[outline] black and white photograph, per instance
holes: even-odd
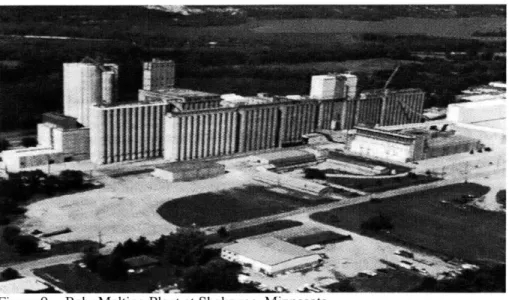
[[[331,2],[324,4],[295,2],[254,4],[230,3],[177,4],[167,3],[64,3],[0,4],[0,300],[26,299],[22,294],[43,294],[31,299],[90,300],[327,300],[362,294],[373,297],[378,293],[487,293],[497,297],[506,293],[506,26],[507,6],[504,1],[454,4]],[[112,294],[111,298],[62,297],[56,294]],[[207,298],[186,298],[184,294],[199,294]],[[127,298],[131,294],[146,294],[137,298]]]

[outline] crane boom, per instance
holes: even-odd
[[[383,89],[385,90],[383,91],[385,91],[395,75],[398,71],[400,67],[400,65],[398,64],[387,81],[386,82]]]

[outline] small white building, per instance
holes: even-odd
[[[313,267],[320,263],[322,259],[319,254],[307,250],[303,248],[278,239],[273,237],[264,237],[266,238],[247,239],[243,239],[234,244],[228,245],[222,248],[221,257],[226,260],[238,263],[244,266],[249,267],[255,271],[271,275]]]

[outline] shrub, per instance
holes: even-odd
[[[75,170],[64,170],[59,174],[59,178],[60,182],[64,187],[64,188],[73,189],[77,189],[82,187],[84,179],[83,174],[83,172]]]
[[[229,236],[229,232],[227,230],[223,225],[222,227],[220,227],[217,231],[218,236],[222,238],[227,238]]]
[[[14,244],[14,246],[17,252],[21,255],[29,255],[36,252],[38,249],[38,239],[32,236],[26,235],[20,235],[15,239]]]
[[[504,189],[499,191],[498,191],[496,195],[496,199],[497,203],[501,204],[504,208],[506,205],[506,190]]]
[[[128,269],[121,256],[115,255],[111,255],[108,257],[102,258],[98,260],[97,266],[97,270],[100,277],[106,280],[123,280],[127,278],[127,269]]]
[[[374,231],[389,230],[393,228],[393,226],[391,218],[380,214],[377,216],[372,217],[365,221],[361,223],[361,229],[364,230]]]
[[[6,243],[10,245],[14,244],[15,241],[21,232],[20,228],[16,226],[8,226],[4,228],[2,236]]]
[[[2,280],[7,281],[7,280],[11,280],[21,278],[21,276],[18,271],[12,268],[8,268],[3,271],[2,271],[0,275]]]

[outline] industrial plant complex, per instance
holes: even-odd
[[[478,266],[449,258],[470,247],[490,259],[501,254],[493,250],[502,237],[474,225],[467,228],[478,238],[496,242],[482,242],[479,249],[469,242],[450,249],[443,244],[450,236],[441,237],[447,226],[470,222],[471,212],[463,202],[485,205],[485,195],[477,195],[482,186],[470,182],[472,173],[486,179],[504,168],[506,135],[505,128],[505,83],[496,82],[466,91],[445,109],[424,111],[425,91],[413,88],[395,90],[388,88],[399,67],[395,69],[382,89],[360,91],[357,76],[349,72],[312,75],[308,95],[271,95],[264,93],[248,96],[211,93],[176,87],[174,61],[156,59],[143,63],[142,85],[136,101],[121,100],[117,84],[123,70],[117,65],[86,58],[81,61],[63,64],[63,112],[46,112],[37,126],[37,146],[6,150],[1,153],[3,168],[7,177],[19,172],[50,167],[60,171],[79,170],[89,184],[86,189],[31,204],[22,230],[43,237],[46,244],[100,239],[101,251],[129,239],[125,244],[147,243],[138,256],[127,258],[129,276],[140,276],[162,268],[152,242],[182,228],[201,231],[204,241],[199,247],[215,251],[216,258],[240,265],[239,282],[252,284],[261,291],[310,292],[336,291],[333,286],[346,278],[390,277],[450,279]],[[39,271],[44,281],[60,287],[51,270]],[[91,273],[80,256],[77,266],[67,270]],[[359,209],[341,217],[339,210],[354,205]],[[35,279],[25,284],[40,289],[46,288]],[[157,291],[178,290],[175,286],[163,287],[159,283]],[[411,231],[422,224],[424,233]],[[437,237],[427,237],[429,227]],[[390,240],[393,229],[398,243]],[[5,291],[18,290],[6,284]],[[75,222],[81,217],[87,222]]]
[[[301,144],[303,135],[321,130],[348,130],[362,124],[385,126],[419,122],[423,111],[424,91],[413,89],[396,91],[386,90],[364,92],[357,96],[357,77],[351,74],[335,74],[312,76],[310,96],[272,96],[261,94],[255,97],[221,97],[220,95],[174,87],[175,65],[173,61],[154,60],[143,64],[143,89],[139,91],[138,101],[129,103],[118,101],[118,85],[119,67],[114,64],[102,64],[86,57],[81,63],[64,63],[64,105],[63,114],[51,113],[44,116],[43,123],[38,126],[38,146],[30,149],[7,151],[3,153],[8,171],[13,171],[44,164],[91,159],[97,165],[162,157],[169,162],[218,157]]]
[[[305,134],[355,130],[346,143],[353,153],[402,162],[413,161],[462,152],[467,152],[480,147],[480,136],[463,136],[464,130],[446,130],[446,126],[432,131],[415,128],[393,131],[384,128],[419,123],[425,120],[423,116],[424,92],[418,89],[390,90],[386,88],[378,90],[357,91],[357,77],[352,74],[333,74],[312,76],[309,95],[274,96],[260,93],[256,96],[245,97],[232,94],[221,95],[175,87],[175,62],[155,59],[143,64],[143,89],[139,90],[138,102],[118,101],[118,78],[121,70],[114,64],[105,64],[86,58],[80,63],[64,63],[64,113],[46,113],[38,127],[38,146],[33,148],[5,151],[3,155],[8,172],[40,165],[73,161],[88,160],[98,165],[159,158],[172,162],[211,158],[298,145],[302,144]],[[486,119],[496,123],[505,113],[505,101],[491,97],[488,101],[450,104],[448,120],[457,123],[467,123],[478,127]]]

